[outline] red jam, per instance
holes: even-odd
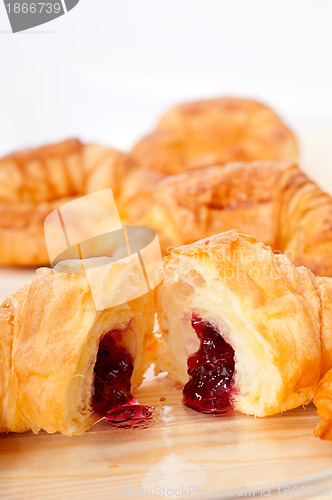
[[[139,405],[137,401],[130,393],[133,368],[132,358],[128,351],[116,343],[111,333],[106,334],[100,343],[99,349],[95,366],[94,394],[92,402],[92,407],[95,413],[101,414],[104,418],[110,422],[115,423],[123,422],[129,420],[142,420],[152,412],[148,407]]]
[[[190,379],[185,386],[183,392],[183,403],[197,411],[209,413],[224,413],[230,409],[232,401],[232,395],[234,388],[233,381],[234,369],[235,365],[234,358],[234,350],[222,337],[210,323],[204,322],[199,318],[193,315],[191,324],[200,340],[200,347],[193,355],[188,358],[188,373]]]

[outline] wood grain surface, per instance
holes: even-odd
[[[154,418],[144,426],[136,428],[115,428],[105,422],[100,422],[82,436],[68,438],[60,435],[7,434],[0,437],[0,499],[84,499],[159,498],[220,498],[248,496],[262,496],[260,489],[286,485],[286,490],[265,489],[266,496],[288,496],[287,486],[294,483],[302,485],[301,495],[293,488],[293,496],[317,498],[326,498],[325,491],[321,494],[320,488],[332,486],[332,443],[321,441],[313,436],[312,431],[318,419],[313,405],[293,410],[277,416],[259,419],[234,412],[219,416],[200,414],[181,405],[181,390],[166,379],[157,378],[154,382],[146,381],[137,392],[138,401],[156,407]]]

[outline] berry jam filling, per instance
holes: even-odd
[[[224,413],[231,407],[233,390],[234,388],[233,381],[234,369],[235,365],[234,358],[234,350],[213,327],[210,323],[204,322],[199,318],[193,315],[191,323],[200,341],[200,346],[198,350],[188,358],[188,373],[190,379],[185,386],[183,392],[183,403],[197,411],[209,413]]]
[[[95,375],[94,386],[95,391],[92,401],[92,407],[95,413],[102,415],[108,421],[114,423],[123,422],[129,420],[142,420],[151,414],[151,409],[145,406],[139,405],[137,401],[130,393],[131,385],[131,377],[133,370],[132,358],[128,351],[116,343],[110,332],[104,336],[100,344],[94,371]]]

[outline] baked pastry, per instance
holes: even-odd
[[[71,272],[59,272],[67,268],[65,263],[61,264],[58,271],[45,268],[38,269],[30,286],[26,286],[1,305],[0,313],[0,427],[2,431],[24,432],[31,429],[36,434],[41,428],[50,433],[59,432],[66,435],[80,434],[104,416],[111,419],[125,418],[122,412],[144,411],[130,394],[142,381],[144,371],[150,362],[149,356],[154,320],[153,292],[115,306],[97,310],[90,290],[91,280],[80,268],[83,261],[79,261],[76,268],[71,264]],[[125,270],[132,280],[137,270],[134,265]]]
[[[140,223],[150,209],[154,193],[160,181],[166,177],[161,173],[156,171],[152,171],[141,167],[131,168],[128,174],[124,177],[119,195],[117,199],[117,206],[122,220],[129,222],[132,224]]]
[[[157,291],[157,309],[162,338],[158,356],[157,371],[168,371],[172,379],[184,385],[183,402],[198,411],[221,413],[233,408],[243,413],[262,417],[285,411],[311,402],[316,387],[320,379],[323,367],[332,366],[332,349],[329,333],[321,319],[322,309],[327,298],[320,292],[318,279],[305,267],[297,267],[283,254],[275,255],[269,247],[235,231],[229,231],[174,250],[164,260],[164,281]]]
[[[211,167],[170,177],[160,182],[154,194],[154,200],[143,222],[157,230],[163,253],[167,254],[172,248],[190,243],[217,233],[233,229],[238,229],[271,246],[273,250],[285,253],[298,265],[306,265],[317,275],[332,276],[332,197],[324,192],[295,165],[283,163],[259,162],[232,163],[222,167]]]
[[[257,160],[268,161],[296,161],[298,157],[298,148],[295,136],[276,114],[268,107],[254,100],[225,97],[183,104],[172,109],[163,116],[153,132],[139,141],[132,150],[132,154],[142,166],[169,175],[180,173],[184,171],[214,165],[220,165],[230,161],[253,161]]]
[[[332,279],[328,278],[316,278],[317,283],[322,305],[321,311],[323,355],[322,366],[322,373],[325,374],[318,386],[315,392],[313,401],[317,408],[317,413],[322,419],[316,427],[314,433],[318,437],[322,439],[332,440],[332,361],[330,354],[332,351],[332,337],[331,333],[332,329]]]
[[[36,266],[50,263],[45,243],[44,228],[44,221],[47,215],[60,205],[73,198],[111,187],[116,201],[122,193],[122,182],[134,168],[135,163],[129,156],[113,149],[96,145],[85,145],[75,138],[58,143],[12,154],[0,159],[0,263],[5,264],[23,266]]]
[[[332,368],[325,375],[322,379],[317,388],[315,392],[313,401],[317,408],[317,412],[321,419],[319,423],[316,427],[314,431],[315,436],[323,439],[332,441]]]

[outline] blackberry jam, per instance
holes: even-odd
[[[204,322],[198,317],[193,315],[191,323],[200,341],[200,346],[198,350],[188,358],[188,373],[190,379],[185,386],[183,392],[183,403],[187,406],[197,411],[208,413],[224,413],[230,409],[232,401],[232,395],[234,387],[233,382],[233,378],[235,365],[234,358],[234,350],[222,337],[214,327],[208,322]]]

